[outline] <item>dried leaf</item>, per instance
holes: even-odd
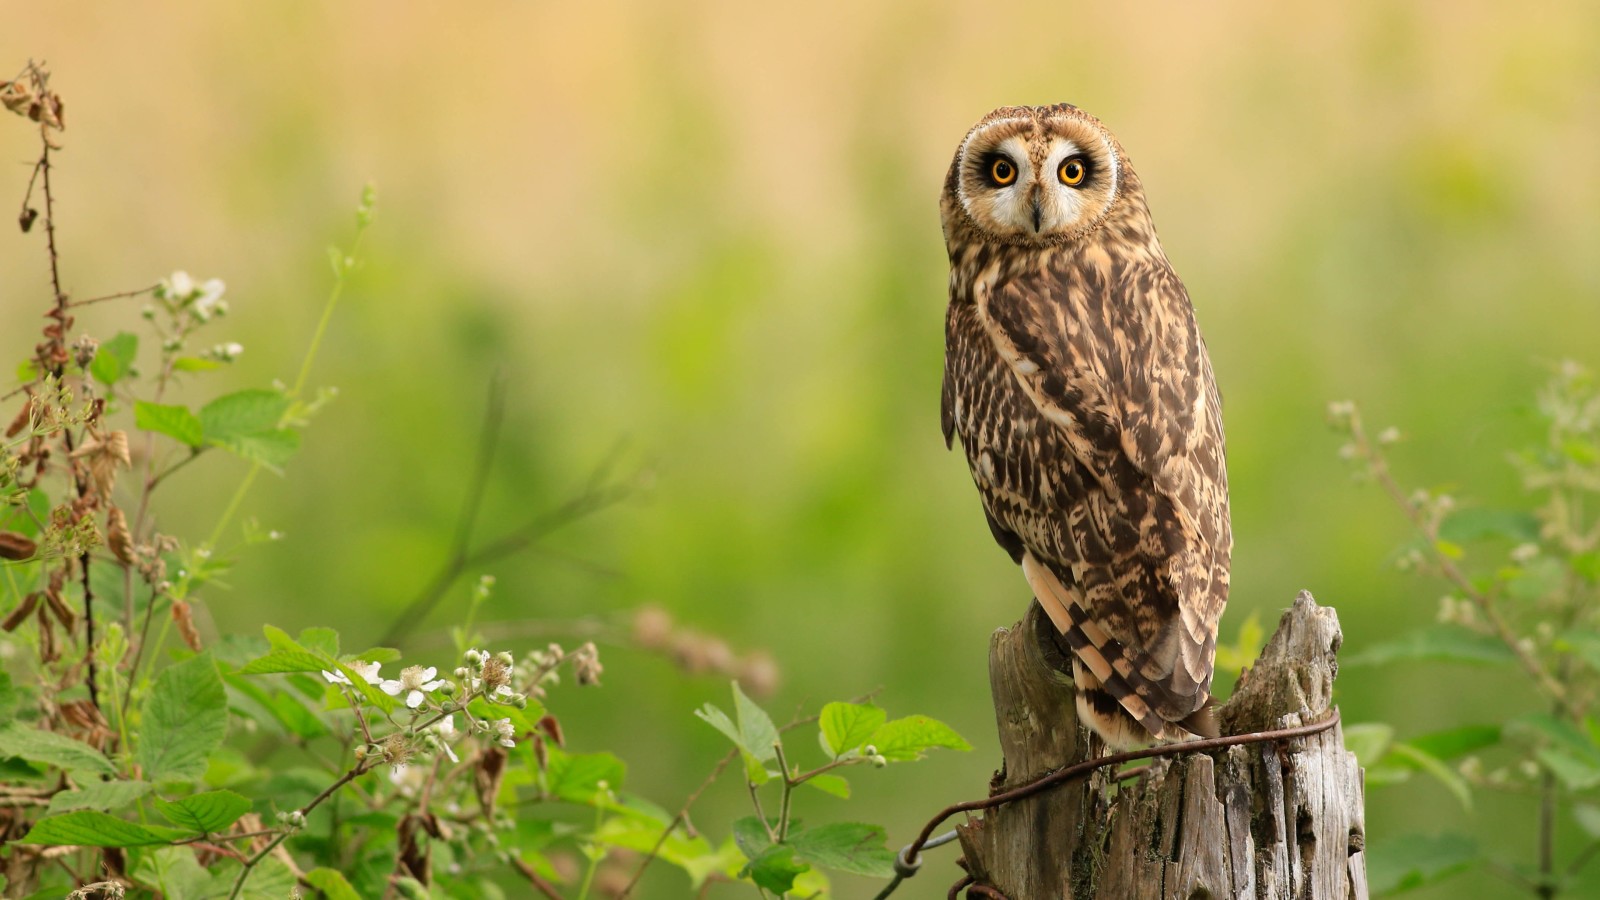
[[[27,560],[33,557],[37,551],[37,545],[35,541],[20,533],[9,531],[0,531],[0,559],[15,561]]]
[[[190,649],[198,653],[202,651],[202,642],[194,621],[192,606],[188,601],[182,599],[173,601],[172,610],[172,616],[185,643]]]

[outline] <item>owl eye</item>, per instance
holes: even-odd
[[[999,186],[1007,186],[1013,183],[1017,177],[1017,169],[1011,161],[1003,157],[997,157],[990,165],[989,174],[993,183]]]
[[[1058,170],[1058,177],[1063,184],[1074,187],[1083,183],[1087,174],[1087,167],[1084,160],[1080,157],[1072,157],[1063,161]]]

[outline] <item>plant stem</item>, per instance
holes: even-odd
[[[1539,830],[1539,878],[1535,894],[1546,900],[1557,897],[1558,887],[1554,879],[1554,837],[1556,805],[1557,801],[1555,777],[1547,768],[1542,776]]]
[[[779,815],[779,819],[777,840],[780,842],[786,839],[789,823],[792,793],[795,785],[799,783],[791,778],[791,771],[787,763],[781,741],[773,743],[783,781]]]

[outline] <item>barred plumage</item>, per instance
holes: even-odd
[[[1188,296],[1159,245],[1138,178],[1115,138],[1093,117],[1069,105],[999,108],[977,124],[959,147],[946,181],[941,210],[951,266],[942,419],[946,441],[960,440],[996,540],[1015,560],[1073,656],[1081,716],[1114,747],[1211,733],[1209,705],[1217,626],[1228,592],[1231,541],[1220,399]]]

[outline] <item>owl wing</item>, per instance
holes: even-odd
[[[1186,292],[1163,259],[1135,266],[1039,268],[979,295],[973,315],[1028,406],[1009,415],[1036,421],[1014,432],[1010,450],[996,447],[1003,468],[983,491],[992,526],[1016,536],[1023,546],[1020,562],[1042,604],[1061,608],[1056,623],[1092,674],[1151,732],[1161,737],[1166,723],[1184,720],[1202,709],[1209,696],[1217,623],[1227,596],[1231,540],[1219,395]],[[1021,468],[1032,466],[1033,490],[1018,490]]]

